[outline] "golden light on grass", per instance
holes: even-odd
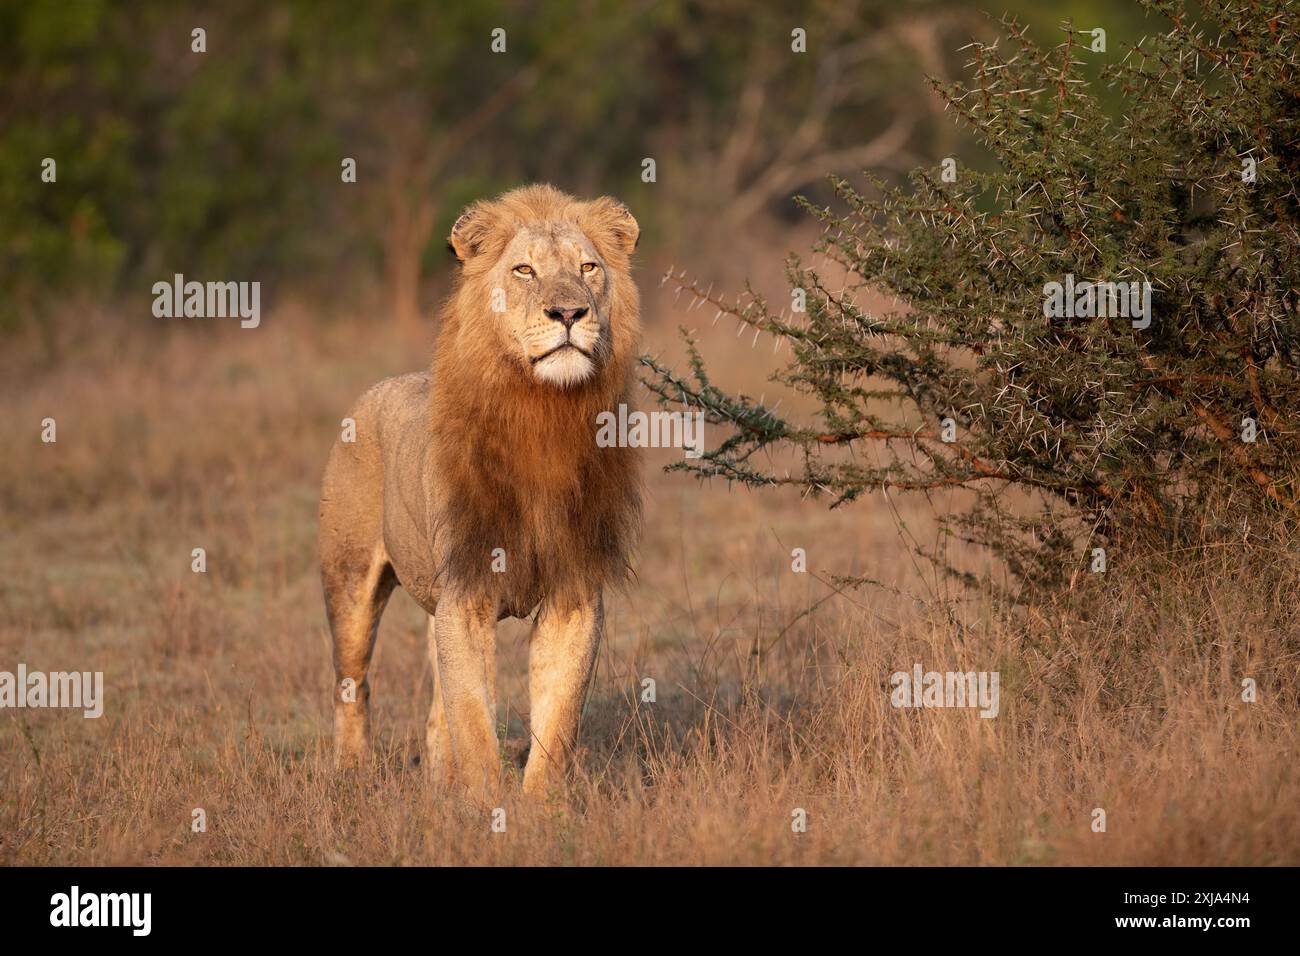
[[[254,332],[193,330],[162,337],[102,334],[39,368],[37,344],[19,344],[3,361],[3,542],[0,546],[0,666],[104,671],[107,712],[97,721],[54,710],[0,710],[0,864],[1295,864],[1300,861],[1297,558],[1285,553],[1262,575],[1225,550],[1163,574],[1125,579],[1122,560],[1108,572],[1109,597],[1087,619],[1040,610],[1018,624],[971,605],[961,627],[916,600],[930,592],[909,561],[891,507],[877,496],[831,514],[820,503],[707,485],[653,469],[637,581],[610,598],[609,629],[583,725],[583,748],[572,784],[545,806],[528,805],[507,788],[505,833],[493,833],[488,808],[465,808],[431,793],[418,762],[430,689],[422,612],[400,595],[383,623],[373,675],[379,764],[372,776],[337,776],[331,767],[329,644],[315,566],[316,485],[337,421],[365,382],[424,363],[396,342],[375,344],[373,321],[317,323],[281,310]],[[1002,681],[1000,716],[986,721],[971,711],[893,709],[888,675],[917,663],[939,670],[998,670]],[[525,627],[502,628],[499,693],[511,767],[526,745]],[[744,348],[727,374],[758,393],[766,350]],[[849,570],[887,585],[837,596],[826,580]],[[911,534],[925,535],[926,504],[896,501]],[[648,349],[672,347],[672,314],[652,328]],[[58,419],[58,445],[39,445],[39,421]],[[790,548],[807,549],[809,574],[791,572]],[[190,571],[193,547],[206,548],[208,572]],[[656,680],[657,702],[640,701],[642,678]],[[1258,682],[1258,701],[1241,700],[1242,677]],[[207,811],[207,833],[191,832],[193,809]],[[807,810],[807,832],[791,832],[793,809]],[[1104,835],[1089,828],[1095,807],[1108,815]]]

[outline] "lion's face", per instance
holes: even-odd
[[[605,265],[591,241],[575,226],[561,222],[523,227],[513,236],[491,274],[495,289],[502,289],[505,311],[498,314],[501,331],[510,348],[540,381],[563,388],[585,381],[606,361],[609,350],[609,286]]]
[[[466,269],[466,283],[461,293],[481,300],[468,304],[482,333],[484,324],[507,355],[537,381],[561,390],[576,386],[595,376],[610,359],[614,346],[612,299],[620,276],[627,282],[627,257],[636,243],[638,228],[625,207],[613,200],[577,201],[544,186],[509,194],[496,202],[475,204],[455,223],[449,242]]]

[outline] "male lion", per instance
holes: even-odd
[[[639,300],[628,262],[639,237],[639,225],[622,204],[608,197],[583,202],[546,185],[533,185],[469,207],[453,225],[448,242],[462,267],[443,314],[431,371],[385,379],[365,393],[354,408],[355,442],[335,442],[325,471],[321,501],[320,558],[326,605],[334,642],[336,759],[342,764],[363,762],[369,755],[369,666],[382,610],[397,583],[428,613],[434,697],[427,727],[428,758],[435,778],[481,792],[495,785],[499,768],[495,690],[495,621],[535,615],[529,661],[531,745],[522,783],[528,794],[543,794],[570,757],[602,630],[602,587],[624,576],[640,514],[640,471],[635,449],[597,446],[597,415],[626,402],[639,334]]]

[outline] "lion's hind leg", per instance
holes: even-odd
[[[354,766],[366,763],[370,756],[369,700],[370,688],[367,675],[383,610],[397,581],[382,545],[376,545],[369,554],[356,551],[322,555],[322,575],[327,613],[333,637],[333,659],[335,672],[334,703],[335,716],[334,733],[336,766]]]

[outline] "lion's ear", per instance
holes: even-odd
[[[465,209],[452,226],[448,239],[448,247],[462,264],[480,251],[488,232],[488,226],[485,203],[475,202]]]
[[[601,197],[588,204],[588,217],[591,227],[612,237],[624,253],[630,254],[638,244],[640,232],[639,225],[626,206],[620,201],[611,197]]]

